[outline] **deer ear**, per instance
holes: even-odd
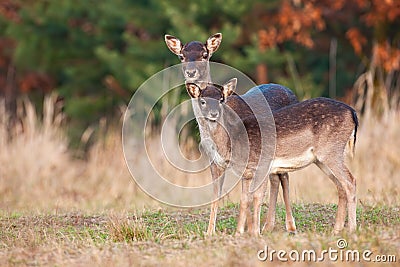
[[[221,43],[222,39],[222,35],[221,33],[217,33],[209,37],[206,43],[206,46],[209,52],[210,56],[218,49]]]
[[[177,38],[171,35],[166,34],[165,37],[165,42],[167,46],[170,50],[170,51],[179,56],[181,54],[182,46],[183,46],[180,40]]]
[[[237,83],[237,78],[233,78],[223,85],[223,88],[222,92],[224,96],[224,98],[226,98],[232,94],[235,91]]]
[[[186,83],[185,85],[187,90],[189,94],[192,98],[198,98],[200,95],[201,91],[199,87],[194,83]]]

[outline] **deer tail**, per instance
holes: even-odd
[[[350,150],[350,154],[351,158],[353,158],[355,154],[355,148],[357,136],[357,132],[359,125],[358,119],[356,111],[352,109],[352,116],[354,124],[354,129],[348,143]]]

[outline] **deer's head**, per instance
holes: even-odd
[[[183,71],[186,82],[204,81],[208,81],[209,70],[208,69],[208,62],[211,56],[218,48],[222,40],[222,33],[216,33],[208,38],[208,40],[204,43],[197,41],[192,41],[184,45],[178,38],[170,35],[165,35],[165,41],[167,46],[172,52],[178,56],[180,60],[183,64]]]
[[[190,96],[198,102],[198,106],[202,114],[208,121],[215,122],[219,120],[223,115],[223,106],[225,103],[228,96],[232,95],[236,87],[237,79],[233,78],[223,85],[221,86],[216,84],[208,83],[206,87],[202,90],[196,83],[187,83],[186,88]]]

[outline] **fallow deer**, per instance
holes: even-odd
[[[216,33],[208,38],[208,40],[204,43],[198,41],[194,41],[184,44],[177,38],[171,35],[165,35],[165,41],[167,46],[173,53],[177,55],[183,64],[183,72],[186,82],[196,83],[201,88],[211,81],[208,62],[211,56],[220,46],[222,39],[222,33]],[[192,102],[197,122],[198,122],[201,140],[200,145],[201,149],[211,158],[211,163],[210,167],[213,181],[215,186],[214,190],[218,197],[221,193],[221,189],[224,177],[220,178],[220,185],[214,182],[218,180],[218,166],[214,163],[223,161],[219,154],[206,150],[215,147],[207,133],[204,129],[204,119],[197,113],[198,109],[196,106],[196,102]],[[286,229],[290,232],[296,232],[295,222],[293,217],[289,199],[289,177],[287,173],[278,173],[280,174],[270,176],[271,183],[270,192],[270,205],[276,205],[278,191],[280,181],[283,191],[283,196],[286,209]],[[291,90],[280,85],[272,84],[261,85],[263,89],[269,105],[272,111],[298,102],[298,100]],[[218,203],[216,200],[211,207],[210,219],[207,234],[213,234],[215,230]],[[268,210],[267,221],[267,229],[272,231],[275,221],[275,208]]]
[[[169,35],[165,35],[165,42],[170,51],[179,57],[182,64],[182,69],[186,82],[196,83],[198,86],[202,87],[206,84],[211,81],[209,66],[208,62],[213,53],[219,48],[222,40],[222,33],[216,33],[208,38],[205,43],[194,41],[184,44],[176,37]],[[211,139],[208,135],[208,131],[206,129],[206,124],[205,120],[198,111],[199,109],[196,102],[192,101],[193,110],[198,124],[201,139],[200,146],[202,150],[210,159],[210,168],[213,181],[215,200],[211,205],[211,209],[209,222],[207,230],[207,236],[215,233],[217,211],[218,209],[218,199],[221,194],[224,176],[220,177],[220,183],[217,183],[219,177],[217,173],[218,167],[216,162],[221,162],[223,158],[210,158],[211,154],[206,149],[213,146]],[[216,156],[220,156],[217,153]]]
[[[328,98],[314,98],[273,111],[276,130],[276,145],[275,156],[271,164],[271,174],[275,175],[301,169],[314,163],[334,182],[337,187],[339,199],[334,232],[337,233],[343,229],[346,215],[346,206],[348,210],[348,224],[350,232],[356,229],[356,181],[344,163],[345,151],[347,144],[351,144],[354,149],[358,124],[356,112],[350,107],[343,103]],[[243,100],[250,97],[249,93],[240,96],[232,95],[237,81],[233,79],[221,87],[210,83],[203,89],[193,83],[187,83],[187,89],[194,102],[199,102],[198,106],[206,120],[210,134],[218,154],[224,159],[225,164],[218,166],[218,172],[223,173],[227,165],[236,160],[230,153],[233,146],[230,136],[238,131],[238,125],[244,125],[248,138],[249,159],[242,180],[243,190],[241,198],[238,224],[236,232],[241,235],[244,231],[246,219],[253,235],[260,235],[260,207],[264,197],[265,182],[254,194],[253,201],[254,210],[252,218],[249,214],[249,202],[252,196],[249,190],[249,185],[255,171],[254,167],[258,161],[260,154],[259,147],[261,135],[257,119]],[[226,117],[227,110],[233,110],[241,120],[239,122]],[[235,144],[240,146],[240,142]]]
[[[186,81],[187,82],[197,83],[199,86],[203,83],[211,82],[209,70],[209,66],[208,62],[213,53],[218,49],[221,43],[222,39],[222,33],[216,33],[208,38],[206,42],[204,43],[197,41],[192,41],[186,44],[184,44],[177,38],[171,35],[165,35],[165,41],[167,46],[171,52],[178,56],[182,64],[183,73]]]

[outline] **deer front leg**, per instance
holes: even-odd
[[[286,213],[286,229],[288,232],[293,234],[296,233],[296,227],[294,218],[292,214],[292,210],[290,202],[289,193],[289,177],[288,173],[282,173],[284,174],[279,174],[279,177],[281,184],[283,192],[283,197],[285,205]]]
[[[215,234],[216,225],[216,221],[218,209],[218,202],[220,197],[222,193],[222,188],[224,180],[224,169],[221,168],[214,163],[211,163],[210,167],[213,183],[214,199],[216,199],[212,202],[211,207],[209,223],[207,231],[207,235],[211,235]]]
[[[251,179],[246,178],[242,176],[242,189],[240,203],[239,215],[237,224],[236,235],[240,235],[244,233],[246,223],[246,219],[249,226],[250,228],[252,224],[251,219],[250,213],[249,215],[250,209],[249,204],[251,195],[250,193],[250,189]]]
[[[268,176],[254,193],[253,204],[253,226],[251,234],[254,236],[260,236],[260,220],[261,206],[264,200],[265,194],[266,189],[268,181]]]
[[[264,225],[263,228],[262,232],[267,231],[271,231],[274,229],[275,221],[276,205],[278,192],[279,190],[279,176],[276,174],[271,174],[269,178],[271,184],[270,191],[269,207],[266,220]]]

